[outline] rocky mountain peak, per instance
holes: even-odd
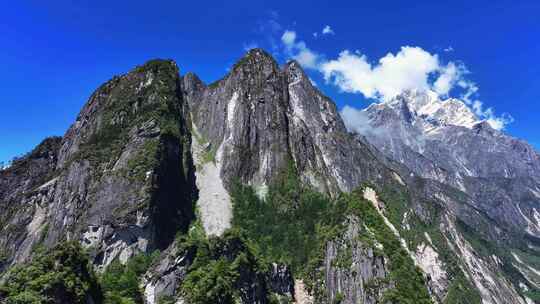
[[[477,123],[481,121],[462,100],[450,98],[444,100],[439,97],[437,93],[429,90],[408,90],[397,96],[388,102],[384,102],[382,106],[387,106],[393,108],[406,106],[413,115],[412,120],[419,120],[434,127],[439,126],[449,126],[449,125],[465,127],[470,129]]]
[[[474,297],[473,303],[525,303],[518,291],[523,286],[532,291],[537,281],[536,262],[527,264],[540,238],[540,214],[537,207],[540,196],[540,158],[528,145],[491,128],[487,122],[480,122],[463,102],[457,99],[443,100],[432,91],[411,90],[365,109],[373,131],[360,137],[348,132],[334,102],[317,90],[296,60],[281,66],[265,50],[253,49],[241,58],[224,78],[207,85],[191,72],[181,77],[173,60],[152,60],[121,76],[115,77],[96,90],[64,137],[47,140],[13,167],[0,172],[0,209],[7,211],[0,213],[0,272],[30,258],[36,246],[51,247],[67,238],[85,247],[98,270],[116,261],[126,263],[140,252],[164,251],[139,283],[146,304],[159,303],[165,298],[185,303],[201,295],[200,303],[212,303],[207,292],[222,277],[224,264],[234,284],[227,283],[217,294],[242,294],[241,303],[265,303],[282,297],[298,301],[311,298],[312,302],[379,303],[381,298],[414,303],[447,302],[463,303]],[[285,238],[300,245],[314,235],[321,238],[310,252],[290,251],[295,255],[314,256],[314,269],[300,273],[282,264],[252,265],[256,258],[241,248],[253,231],[266,240],[278,236],[279,250],[288,251],[282,244]],[[512,283],[502,273],[510,266]],[[270,220],[290,212],[291,219]],[[243,193],[234,193],[238,181]],[[281,232],[287,221],[293,228]],[[238,216],[238,205],[247,214]],[[265,229],[247,227],[256,223]],[[250,232],[236,236],[235,230]],[[311,224],[315,230],[302,231]]]
[[[234,64],[231,70],[231,73],[234,74],[237,72],[262,72],[266,72],[274,70],[279,69],[279,65],[271,55],[264,50],[259,48],[255,48],[250,50]]]

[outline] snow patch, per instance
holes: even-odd
[[[405,92],[388,103],[390,106],[399,107],[404,100],[412,111],[425,122],[425,131],[435,132],[441,126],[452,125],[465,127],[470,129],[480,121],[476,116],[463,101],[453,98],[442,100],[439,98],[438,94],[430,90],[425,91],[421,90],[410,90]]]

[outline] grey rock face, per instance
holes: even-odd
[[[177,243],[173,243],[163,255],[158,264],[151,268],[146,274],[142,283],[145,303],[152,304],[159,303],[159,299],[165,297],[174,298],[178,302],[185,302],[181,286],[195,260],[198,250],[209,250],[194,246],[180,249]],[[285,299],[292,299],[294,291],[292,274],[286,266],[279,264],[273,264],[264,274],[258,269],[254,269],[255,265],[245,265],[239,266],[239,275],[233,284],[239,295],[238,301],[242,303],[268,303],[269,294],[281,296]],[[246,252],[245,246],[240,239],[234,238],[216,241],[217,246],[212,249],[211,255],[217,254],[216,259],[234,260],[239,255],[247,255],[246,259],[251,259],[250,253]]]
[[[0,171],[0,208],[3,210],[0,214],[0,246],[0,273],[9,265],[10,258],[21,246],[27,248],[28,238],[33,239],[40,237],[36,235],[37,222],[43,221],[43,208],[40,204],[50,195],[52,183],[46,184],[55,171],[61,138],[53,137],[45,140],[29,154],[17,160],[7,169]],[[33,214],[38,214],[34,220]]]
[[[96,265],[106,265],[117,257],[124,261],[134,253],[168,246],[178,230],[186,229],[194,215],[193,202],[196,195],[190,149],[190,139],[182,113],[182,98],[177,66],[171,61],[152,61],[123,76],[113,78],[94,93],[62,140],[54,139],[54,149],[45,153],[32,154],[16,163],[12,168],[1,172],[2,178],[0,203],[10,210],[11,216],[3,220],[0,241],[6,245],[8,261],[21,262],[28,258],[32,248],[38,245],[51,246],[63,239],[78,239],[93,253]],[[26,172],[21,174],[12,174],[18,170]],[[12,184],[21,185],[14,188]]]
[[[389,276],[389,272],[386,265],[385,258],[382,254],[378,254],[374,249],[362,243],[359,239],[359,230],[365,229],[357,218],[352,217],[348,219],[347,230],[343,237],[327,243],[324,262],[325,284],[326,290],[319,301],[325,301],[329,303],[334,303],[340,299],[341,303],[364,303],[368,304],[381,303],[384,291],[391,287]]]
[[[405,93],[388,102],[373,105],[362,112],[368,118],[368,125],[361,131],[361,135],[388,157],[406,166],[417,175],[429,180],[423,191],[425,197],[435,197],[442,202],[446,209],[480,233],[485,238],[505,248],[506,254],[514,253],[515,248],[522,248],[534,255],[538,255],[534,250],[540,231],[540,222],[536,215],[540,207],[540,195],[536,195],[540,186],[538,177],[540,165],[539,155],[530,145],[492,128],[489,123],[480,121],[460,100],[451,99],[443,102],[432,94],[415,91]],[[505,302],[504,298],[514,298],[518,297],[501,275],[500,267],[494,280],[499,280],[500,287],[484,287],[491,291],[483,297],[493,302]],[[510,255],[501,263],[506,264],[504,272],[508,272],[508,264],[516,265],[516,259]],[[478,257],[478,264],[486,263],[487,267],[499,267],[492,261],[481,262],[482,258]],[[529,284],[535,285],[535,279],[522,279]],[[464,193],[456,197],[450,193]],[[447,186],[436,185],[435,181]],[[517,282],[512,282],[517,289]],[[506,295],[497,294],[504,291]]]
[[[215,83],[205,86],[194,74],[187,74],[183,79],[184,95],[189,104],[194,123],[216,152],[216,160],[223,163],[221,170],[222,177],[228,187],[237,178],[242,182],[258,186],[267,185],[290,161],[296,166],[305,181],[309,182],[324,192],[335,193],[340,190],[350,191],[361,182],[371,178],[375,180],[388,177],[389,171],[384,168],[365,145],[355,140],[348,134],[333,102],[318,91],[312,84],[296,62],[289,63],[281,70],[273,58],[260,49],[254,49],[238,62],[227,76]]]
[[[0,270],[9,265],[26,260],[36,245],[51,246],[64,239],[76,239],[87,247],[99,268],[118,258],[123,262],[137,252],[164,249],[161,259],[144,277],[143,287],[147,303],[156,303],[160,296],[172,296],[183,303],[179,290],[194,258],[193,251],[179,250],[174,241],[175,233],[186,230],[194,217],[194,203],[198,198],[191,147],[192,127],[200,132],[203,158],[212,158],[227,191],[236,180],[254,186],[260,195],[283,169],[293,165],[305,182],[330,195],[352,190],[366,182],[378,190],[403,188],[406,195],[386,204],[382,214],[404,244],[409,244],[413,258],[418,245],[431,249],[416,256],[423,267],[446,272],[430,285],[435,301],[444,302],[452,279],[447,261],[442,261],[443,255],[452,257],[456,268],[465,273],[465,280],[481,292],[483,300],[495,303],[525,303],[515,288],[522,281],[531,286],[533,279],[510,282],[499,273],[514,262],[527,275],[534,275],[524,262],[482,256],[455,224],[463,223],[494,244],[511,244],[511,249],[539,246],[539,156],[527,144],[511,138],[483,123],[477,124],[474,116],[454,100],[445,108],[429,108],[429,96],[422,97],[412,106],[409,95],[399,97],[390,104],[372,106],[365,112],[370,120],[370,132],[357,135],[349,133],[333,102],[314,87],[299,65],[293,61],[281,68],[270,55],[256,48],[243,57],[223,79],[207,86],[192,72],[180,78],[176,65],[169,61],[152,61],[106,83],[94,93],[64,137],[47,140],[33,152],[0,173],[0,207],[8,211],[0,214]],[[346,233],[326,244],[321,281],[315,299],[323,303],[341,299],[344,303],[380,303],[384,291],[391,286],[385,257],[356,237],[364,227],[359,224],[362,219],[349,218]],[[263,276],[254,275],[249,268],[237,288],[242,291],[242,303],[265,303],[268,293],[289,296],[295,294],[293,274],[283,265],[276,264]],[[437,232],[443,245],[431,240],[423,225],[428,225]],[[514,238],[516,230],[529,238]],[[344,255],[350,263],[342,265]],[[478,267],[486,271],[479,275]]]
[[[405,165],[418,175],[448,184],[472,196],[477,207],[501,224],[519,232],[524,232],[538,238],[540,225],[533,216],[540,206],[540,195],[535,195],[540,187],[540,156],[530,145],[494,129],[486,122],[481,122],[458,100],[441,101],[427,93],[415,92],[407,92],[389,102],[373,105],[365,110],[371,129],[362,134],[385,155]]]

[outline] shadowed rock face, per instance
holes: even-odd
[[[194,183],[194,172],[190,150],[190,138],[182,112],[183,105],[177,66],[171,61],[152,61],[123,76],[114,78],[99,88],[91,97],[80,113],[76,121],[61,140],[57,138],[47,140],[28,156],[14,163],[10,169],[1,172],[0,203],[10,212],[10,216],[4,218],[1,227],[0,240],[11,261],[18,262],[28,259],[32,248],[38,245],[51,246],[64,239],[77,239],[93,253],[97,265],[105,265],[118,257],[124,261],[134,253],[168,246],[178,231],[186,230],[194,215],[193,204],[196,194]]]
[[[473,198],[475,207],[484,212],[501,225],[516,233],[536,238],[540,237],[540,224],[534,216],[540,207],[540,155],[527,143],[509,136],[500,131],[493,129],[488,122],[479,120],[461,101],[454,99],[442,101],[432,94],[414,91],[405,93],[388,102],[373,105],[364,111],[369,120],[369,128],[363,135],[385,155],[403,164],[420,176],[445,183],[466,193]]]
[[[273,178],[291,162],[296,166],[305,181],[309,182],[323,192],[336,193],[341,190],[350,191],[361,182],[371,178],[383,179],[388,172],[364,144],[352,138],[347,132],[334,103],[315,88],[298,64],[294,61],[287,64],[281,69],[270,55],[259,49],[252,50],[233,67],[231,72],[221,80],[206,86],[192,73],[183,77],[184,97],[190,107],[194,123],[216,152],[216,161],[221,163],[221,175],[228,188],[236,178],[242,182],[262,187],[271,182]]]
[[[483,124],[469,125],[474,116],[453,114],[464,109],[454,102],[452,111],[436,110],[438,122],[429,121],[420,128],[418,110],[400,99],[393,107],[374,107],[368,112],[376,132],[361,136],[349,133],[334,103],[315,88],[298,64],[293,61],[281,67],[264,50],[254,49],[239,61],[224,78],[207,86],[192,72],[180,77],[176,65],[172,61],[154,60],[104,84],[92,95],[64,137],[47,139],[31,153],[0,172],[0,207],[7,211],[0,214],[0,270],[27,259],[36,245],[50,247],[64,239],[79,240],[90,252],[97,267],[102,267],[118,257],[123,262],[135,253],[163,249],[162,259],[143,277],[146,303],[155,303],[161,295],[183,298],[178,291],[194,258],[193,252],[177,249],[174,239],[176,232],[185,232],[195,217],[195,202],[204,207],[200,215],[224,216],[201,222],[206,226],[216,226],[212,235],[221,236],[230,225],[230,191],[235,180],[253,186],[263,197],[267,188],[286,167],[293,166],[304,182],[332,196],[351,191],[365,183],[370,184],[381,198],[380,214],[423,269],[435,302],[443,302],[452,291],[453,279],[461,275],[470,288],[481,291],[482,298],[493,303],[526,303],[516,291],[521,281],[530,287],[534,282],[523,277],[510,282],[503,270],[517,261],[508,259],[498,251],[488,256],[472,245],[471,233],[498,248],[511,243],[513,249],[540,243],[535,237],[537,206],[540,195],[535,154],[526,146]],[[321,255],[324,261],[317,295],[309,295],[306,289],[294,290],[293,285],[305,286],[285,265],[274,264],[264,278],[253,276],[251,268],[241,280],[244,303],[266,303],[268,292],[285,296],[296,295],[307,301],[318,299],[341,300],[345,303],[379,303],[385,290],[393,287],[387,257],[357,237],[367,229],[360,218],[346,218],[346,231],[327,243]],[[443,125],[444,133],[421,142],[423,150],[405,143],[425,135],[426,129]],[[514,231],[528,230],[531,241],[516,241]],[[343,268],[338,263],[345,252],[351,252],[351,267]],[[447,125],[453,118],[469,127]],[[490,163],[499,163],[508,170],[490,168]],[[206,198],[218,200],[220,204],[203,204]],[[388,283],[373,290],[372,281]],[[516,161],[507,156],[512,151],[517,152]],[[220,206],[227,214],[211,207]],[[203,181],[216,178],[211,185]],[[522,261],[520,270],[528,270]]]

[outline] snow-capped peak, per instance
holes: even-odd
[[[442,126],[449,125],[461,126],[471,128],[481,121],[462,100],[453,98],[449,98],[445,100],[441,100],[435,92],[429,91],[411,90],[403,93],[397,96],[389,102],[391,106],[405,102],[410,110],[417,117],[423,118],[424,121],[432,125]]]

